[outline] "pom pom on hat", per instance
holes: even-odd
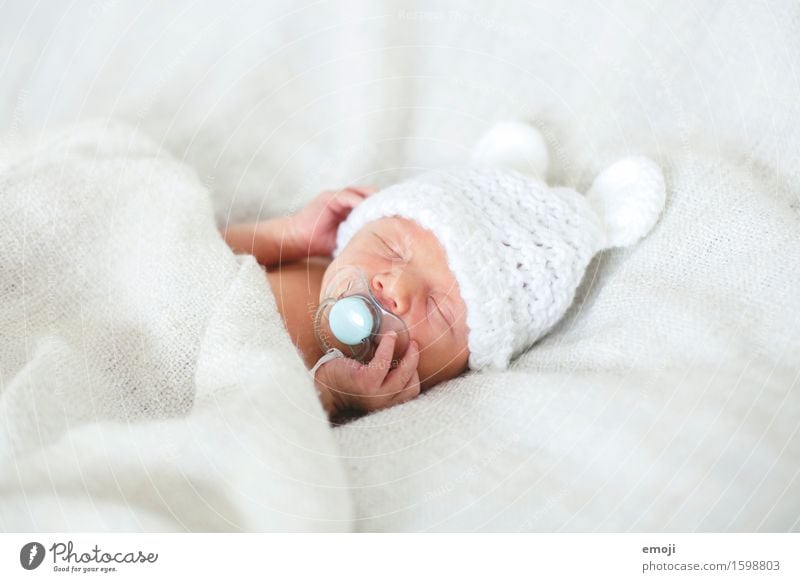
[[[514,121],[506,121],[495,124],[479,141],[472,150],[472,163],[511,169],[530,176],[545,180],[549,161],[549,156],[546,144],[539,131],[534,127],[525,123]]]
[[[602,171],[595,179],[587,194],[587,199],[603,222],[606,235],[605,248],[629,246],[637,242],[649,232],[655,224],[665,204],[666,192],[662,170],[649,158],[638,156],[622,159]]]

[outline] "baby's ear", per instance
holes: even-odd
[[[602,171],[595,179],[586,196],[595,211],[600,217],[605,227],[606,241],[604,248],[631,246],[642,238],[652,229],[664,207],[666,196],[665,180],[661,168],[650,159],[642,156],[635,156],[621,159]]]

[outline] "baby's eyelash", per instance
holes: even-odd
[[[383,238],[376,234],[376,236],[380,241],[389,254],[391,259],[402,259],[401,255],[394,250]]]
[[[431,297],[430,295],[429,300],[434,302],[436,308],[440,315],[448,325],[448,326],[452,325],[452,323],[439,306],[439,304],[432,295]]]
[[[393,249],[387,245],[386,247],[391,257],[391,258],[398,259],[402,259],[402,257]]]

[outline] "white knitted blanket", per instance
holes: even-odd
[[[286,335],[262,269],[250,255],[234,256],[216,230],[207,191],[190,167],[175,161],[139,133],[126,127],[89,124],[46,134],[43,140],[4,142],[0,146],[8,155],[0,171],[0,471],[0,531],[349,530],[352,508],[326,419],[303,363]]]
[[[0,19],[0,129],[11,133],[89,118],[120,118],[142,127],[178,159],[188,162],[211,192],[217,225],[294,211],[323,189],[353,183],[383,186],[441,164],[464,161],[470,147],[498,119],[532,120],[541,128],[552,153],[549,180],[584,192],[600,170],[626,154],[647,154],[664,168],[669,193],[664,217],[642,245],[597,256],[565,321],[504,374],[470,375],[440,386],[415,401],[328,432],[319,427],[319,415],[293,414],[267,390],[256,392],[270,401],[272,436],[293,446],[314,439],[314,459],[292,453],[276,474],[339,476],[321,432],[337,442],[357,530],[800,531],[800,37],[800,8],[795,0],[749,1],[597,0],[542,1],[368,0],[298,3],[294,0],[150,3],[130,1],[78,4],[10,0]],[[22,454],[0,468],[14,483],[30,474],[40,485],[12,505],[0,502],[0,528],[47,526],[38,516],[69,512],[117,529],[136,528],[145,506],[121,504],[119,513],[96,510],[170,474],[177,491],[146,506],[173,523],[167,504],[188,524],[192,514],[237,513],[239,524],[256,529],[278,522],[243,522],[247,503],[188,486],[174,458],[205,462],[209,430],[225,440],[227,455],[201,467],[214,473],[190,482],[218,490],[223,465],[257,457],[254,446],[272,447],[276,440],[250,438],[266,426],[231,404],[225,418],[242,416],[229,432],[173,420],[144,425],[104,422],[130,441],[122,456],[113,456],[84,429],[80,448],[72,435],[57,446],[85,456],[101,477],[54,465]],[[188,353],[167,350],[184,339],[168,318],[145,318],[146,294],[173,303],[148,285],[125,298],[126,331],[107,326],[81,338],[103,340],[105,361],[61,366],[49,376],[65,391],[79,391],[78,380],[117,364],[137,370],[154,361],[152,373],[185,378]],[[196,285],[174,300],[191,304],[200,321],[180,319],[183,332],[201,327],[239,272],[242,311],[257,285],[254,266],[236,263],[217,243],[192,256],[199,262],[181,267],[169,244],[153,249],[169,207],[155,206],[130,236],[134,245],[105,256],[120,260],[148,251],[154,277],[207,265]],[[59,285],[33,281],[63,299],[79,326],[105,325],[114,298],[91,282],[113,280],[79,268],[60,243],[49,248],[66,266],[52,265]],[[183,453],[148,471],[137,455],[167,424],[185,437],[172,440]],[[48,350],[61,353],[59,340],[18,330],[13,353],[17,366]],[[301,498],[320,502],[304,516],[345,515],[345,505],[318,490]],[[232,339],[247,322],[232,300],[216,332]],[[254,484],[266,469],[253,460],[224,482]],[[126,224],[117,205],[112,220],[103,222],[91,251]],[[25,410],[56,410],[44,424],[63,424],[65,400],[52,398]],[[27,290],[27,317],[49,317],[46,296]],[[238,384],[239,368],[213,365],[217,382]],[[310,391],[285,389],[280,397],[296,396],[312,408]],[[264,351],[247,347],[237,361],[242,367]],[[113,480],[123,462],[132,484]],[[147,277],[150,272],[128,265],[127,277]],[[291,521],[290,525],[323,527],[328,521]],[[287,362],[299,363],[276,333]],[[35,440],[64,433],[56,426]],[[69,204],[50,196],[53,210]],[[71,182],[55,179],[62,192]],[[295,483],[331,483],[309,478]]]

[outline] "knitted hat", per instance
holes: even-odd
[[[647,234],[656,222],[665,202],[665,186],[661,169],[647,157],[629,157],[617,162],[597,176],[586,197],[569,188],[548,186],[543,180],[548,163],[546,146],[539,132],[528,124],[507,122],[496,125],[475,147],[471,164],[434,170],[383,189],[362,201],[339,227],[334,258],[364,224],[387,216],[398,216],[413,220],[433,233],[441,243],[467,309],[469,368],[475,370],[483,368],[506,369],[510,361],[545,335],[566,312],[591,258],[602,249],[631,245]]]

